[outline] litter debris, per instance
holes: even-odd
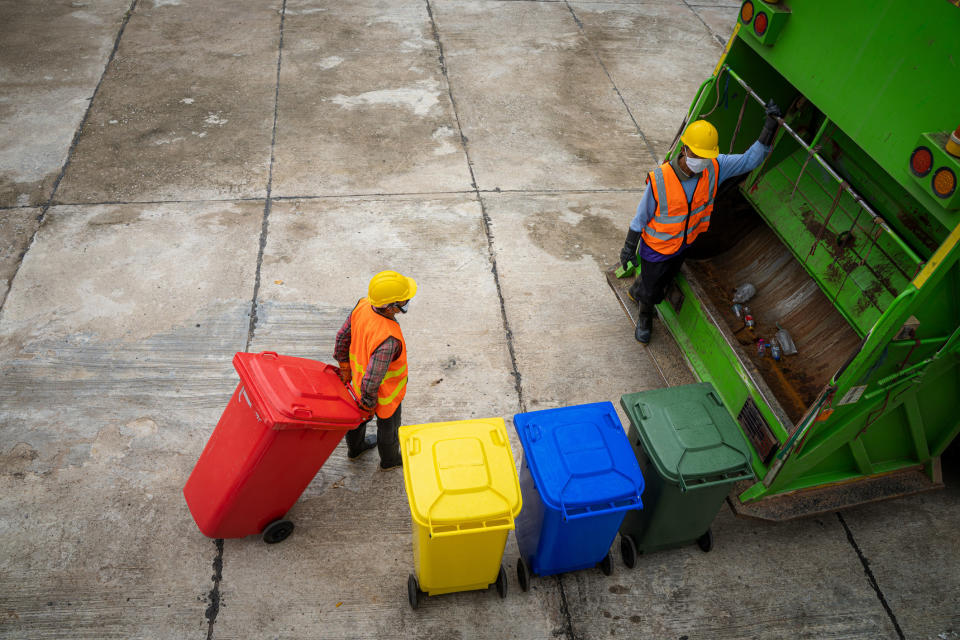
[[[744,303],[750,300],[755,295],[756,291],[755,286],[750,283],[745,283],[738,286],[735,290],[733,296],[733,303]]]
[[[778,330],[775,336],[777,343],[781,346],[783,355],[793,355],[797,353],[797,349],[793,340],[789,332],[781,327],[778,323],[777,326]]]

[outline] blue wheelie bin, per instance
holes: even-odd
[[[627,511],[642,508],[643,476],[612,402],[604,402],[523,413],[514,416],[514,425],[524,450],[519,478],[524,508],[516,519],[516,536],[521,556],[517,566],[518,583],[526,592],[532,575],[544,576],[598,566],[608,576],[612,570],[609,550]]]

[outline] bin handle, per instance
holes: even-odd
[[[495,429],[490,429],[490,436],[493,443],[497,446],[504,446],[506,443],[503,437],[499,430]]]
[[[587,510],[582,513],[570,514],[565,503],[561,503],[562,516],[564,521],[569,521],[587,517],[591,517],[601,515],[607,515],[623,511],[627,511],[642,508],[642,503],[639,493],[623,500],[629,500],[628,504],[617,505],[612,502],[607,502],[604,508]]]
[[[469,531],[494,531],[514,528],[514,518],[510,507],[510,503],[504,495],[491,487],[485,487],[484,490],[489,490],[496,494],[503,502],[507,507],[503,515],[497,514],[491,517],[486,518],[485,521],[504,519],[508,520],[506,524],[472,530]],[[449,535],[465,533],[459,529],[459,525],[454,531],[448,532],[435,532],[432,513],[445,493],[450,493],[447,491],[442,491],[427,512],[428,525],[430,533],[430,537],[441,537]],[[476,491],[468,491],[462,493],[471,493]],[[447,525],[438,525],[441,526],[449,526]]]
[[[722,407],[724,406],[723,403],[718,397],[715,393],[715,392],[711,390],[707,395],[719,406]]]
[[[421,442],[419,438],[414,436],[408,440],[407,445],[407,452],[409,456],[416,455],[420,453],[421,449]]]
[[[542,429],[538,424],[534,423],[530,423],[526,425],[526,429],[531,441],[538,441],[542,436]]]
[[[309,408],[304,405],[300,404],[292,404],[291,407],[293,415],[298,418],[303,419],[308,419],[313,417],[313,413]]]
[[[463,531],[458,528],[450,531],[445,531],[437,532],[433,530],[433,524],[430,525],[430,538],[439,538],[452,536],[475,532],[480,532],[485,533],[503,530],[513,530],[515,526],[512,515],[506,514],[508,522],[504,524]],[[493,520],[501,518],[489,518]]]
[[[637,408],[641,418],[646,420],[650,419],[650,415],[646,409],[646,404],[642,402],[637,402]]]
[[[732,477],[722,477],[715,480],[694,484],[693,488],[709,487],[721,484],[729,484],[735,481],[746,479],[751,479],[755,476],[748,466],[746,475],[739,473]],[[690,488],[681,469],[685,457],[690,450],[685,450],[678,461],[677,468],[681,491],[685,492]],[[740,451],[728,443],[724,442],[723,446],[741,454]],[[726,476],[729,474],[722,474]]]
[[[605,503],[606,507],[599,509],[587,510],[583,513],[575,514],[570,514],[568,510],[567,504],[563,496],[573,479],[572,475],[567,481],[560,493],[560,504],[562,515],[564,521],[573,520],[590,516],[615,513],[621,511],[625,511],[642,508],[641,494],[638,492],[628,498],[623,498],[623,500],[629,500],[629,503],[624,505],[617,505],[613,502],[609,501]],[[627,479],[627,481],[636,486],[632,478],[618,469],[611,469],[617,474]]]
[[[269,351],[265,351],[260,353],[260,356],[265,358],[272,359],[278,359],[279,357],[277,352]]]

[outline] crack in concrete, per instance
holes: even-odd
[[[694,8],[694,6],[698,6],[704,8],[712,8],[704,5],[691,5],[687,0],[681,0],[684,6],[693,13],[696,18],[700,21],[710,34],[721,46],[725,48],[727,43],[727,40],[723,38],[718,34],[708,25]]]
[[[268,198],[275,202],[285,201],[377,197],[441,196],[452,195],[472,195],[478,192],[482,194],[572,194],[595,193],[642,193],[646,187],[628,188],[583,188],[561,189],[504,189],[498,187],[491,189],[480,189],[415,192],[361,192],[353,193],[276,196],[272,195]],[[127,200],[84,202],[57,202],[56,207],[87,207],[139,205],[190,204],[223,203],[225,204],[263,201],[265,197],[243,197],[239,198],[177,199],[155,200]],[[36,206],[0,206],[0,211],[13,211],[37,208]]]
[[[556,574],[556,578],[561,600],[560,610],[566,622],[565,628],[563,630],[563,635],[570,640],[577,640],[573,630],[572,620],[562,579],[562,574]],[[558,635],[555,631],[555,637]]]
[[[131,3],[123,18],[112,48],[100,77],[88,102],[87,107],[68,148],[65,160],[53,184],[49,197],[37,217],[38,225],[27,244],[27,248],[19,256],[15,270],[9,280],[9,284],[0,302],[0,310],[1,312],[26,254],[35,241],[47,213],[53,204],[57,191],[70,163],[81,135],[88,120],[95,100],[108,70],[116,55],[120,42],[130,18],[136,7],[138,0],[131,0]]]
[[[518,367],[513,337],[505,307],[505,302],[499,275],[492,230],[492,224],[479,188],[467,144],[469,139],[464,135],[446,65],[443,48],[430,0],[424,0],[431,24],[433,37],[438,49],[438,59],[443,77],[447,86],[447,90],[471,179],[471,184],[481,211],[483,226],[487,241],[488,253],[491,264],[491,272],[495,282],[511,365],[511,374],[514,378],[520,413],[527,412],[522,387],[522,377]]]
[[[245,351],[249,351],[255,332],[258,318],[257,311],[257,303],[261,281],[262,264],[267,240],[269,224],[269,217],[272,207],[272,176],[274,167],[279,104],[279,94],[282,60],[286,6],[287,1],[283,0],[280,17],[278,56],[275,89],[275,99],[272,130],[271,149],[265,200],[253,293],[252,297]]]
[[[212,578],[213,582],[213,586],[208,595],[208,606],[205,612],[205,616],[208,621],[207,640],[212,640],[213,634],[213,628],[219,612],[220,606],[220,585],[222,577],[224,541],[221,537],[214,541],[216,546],[217,552],[212,564],[214,571]]]
[[[845,530],[848,541],[855,551],[864,569],[864,572],[868,579],[886,613],[891,621],[900,640],[905,640],[905,635],[901,628],[895,615],[885,597],[869,565],[869,561],[865,556],[854,538],[851,530],[840,512],[835,513],[839,521]]]
[[[588,43],[591,53],[606,75],[637,131],[644,143],[654,163],[658,163],[657,155],[651,144],[639,125],[630,108],[627,104],[620,90],[600,56],[596,48],[590,40],[585,31],[583,23],[575,13],[573,8],[568,0],[563,0],[584,39]]]

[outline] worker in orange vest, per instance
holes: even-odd
[[[648,184],[632,221],[619,259],[625,269],[630,262],[639,265],[641,271],[627,294],[638,304],[639,318],[635,333],[636,340],[646,345],[651,340],[653,308],[664,299],[666,287],[680,270],[686,249],[709,227],[714,201],[719,185],[727,179],[749,172],[759,165],[770,151],[773,138],[779,124],[780,110],[772,100],[766,104],[765,124],[757,141],[743,154],[719,154],[717,129],[706,120],[696,120],[686,128],[680,139],[683,144],[682,152],[649,173],[646,180]]]
[[[352,387],[362,407],[369,415],[366,421],[346,434],[347,454],[351,461],[376,445],[379,451],[381,471],[402,466],[398,435],[401,418],[401,404],[407,388],[407,349],[400,326],[396,319],[397,314],[407,312],[410,299],[416,294],[417,286],[414,280],[394,271],[383,271],[373,276],[369,284],[367,297],[359,300],[336,336],[334,357],[339,363],[341,380]],[[375,414],[377,421],[377,435],[366,436],[366,427]]]

